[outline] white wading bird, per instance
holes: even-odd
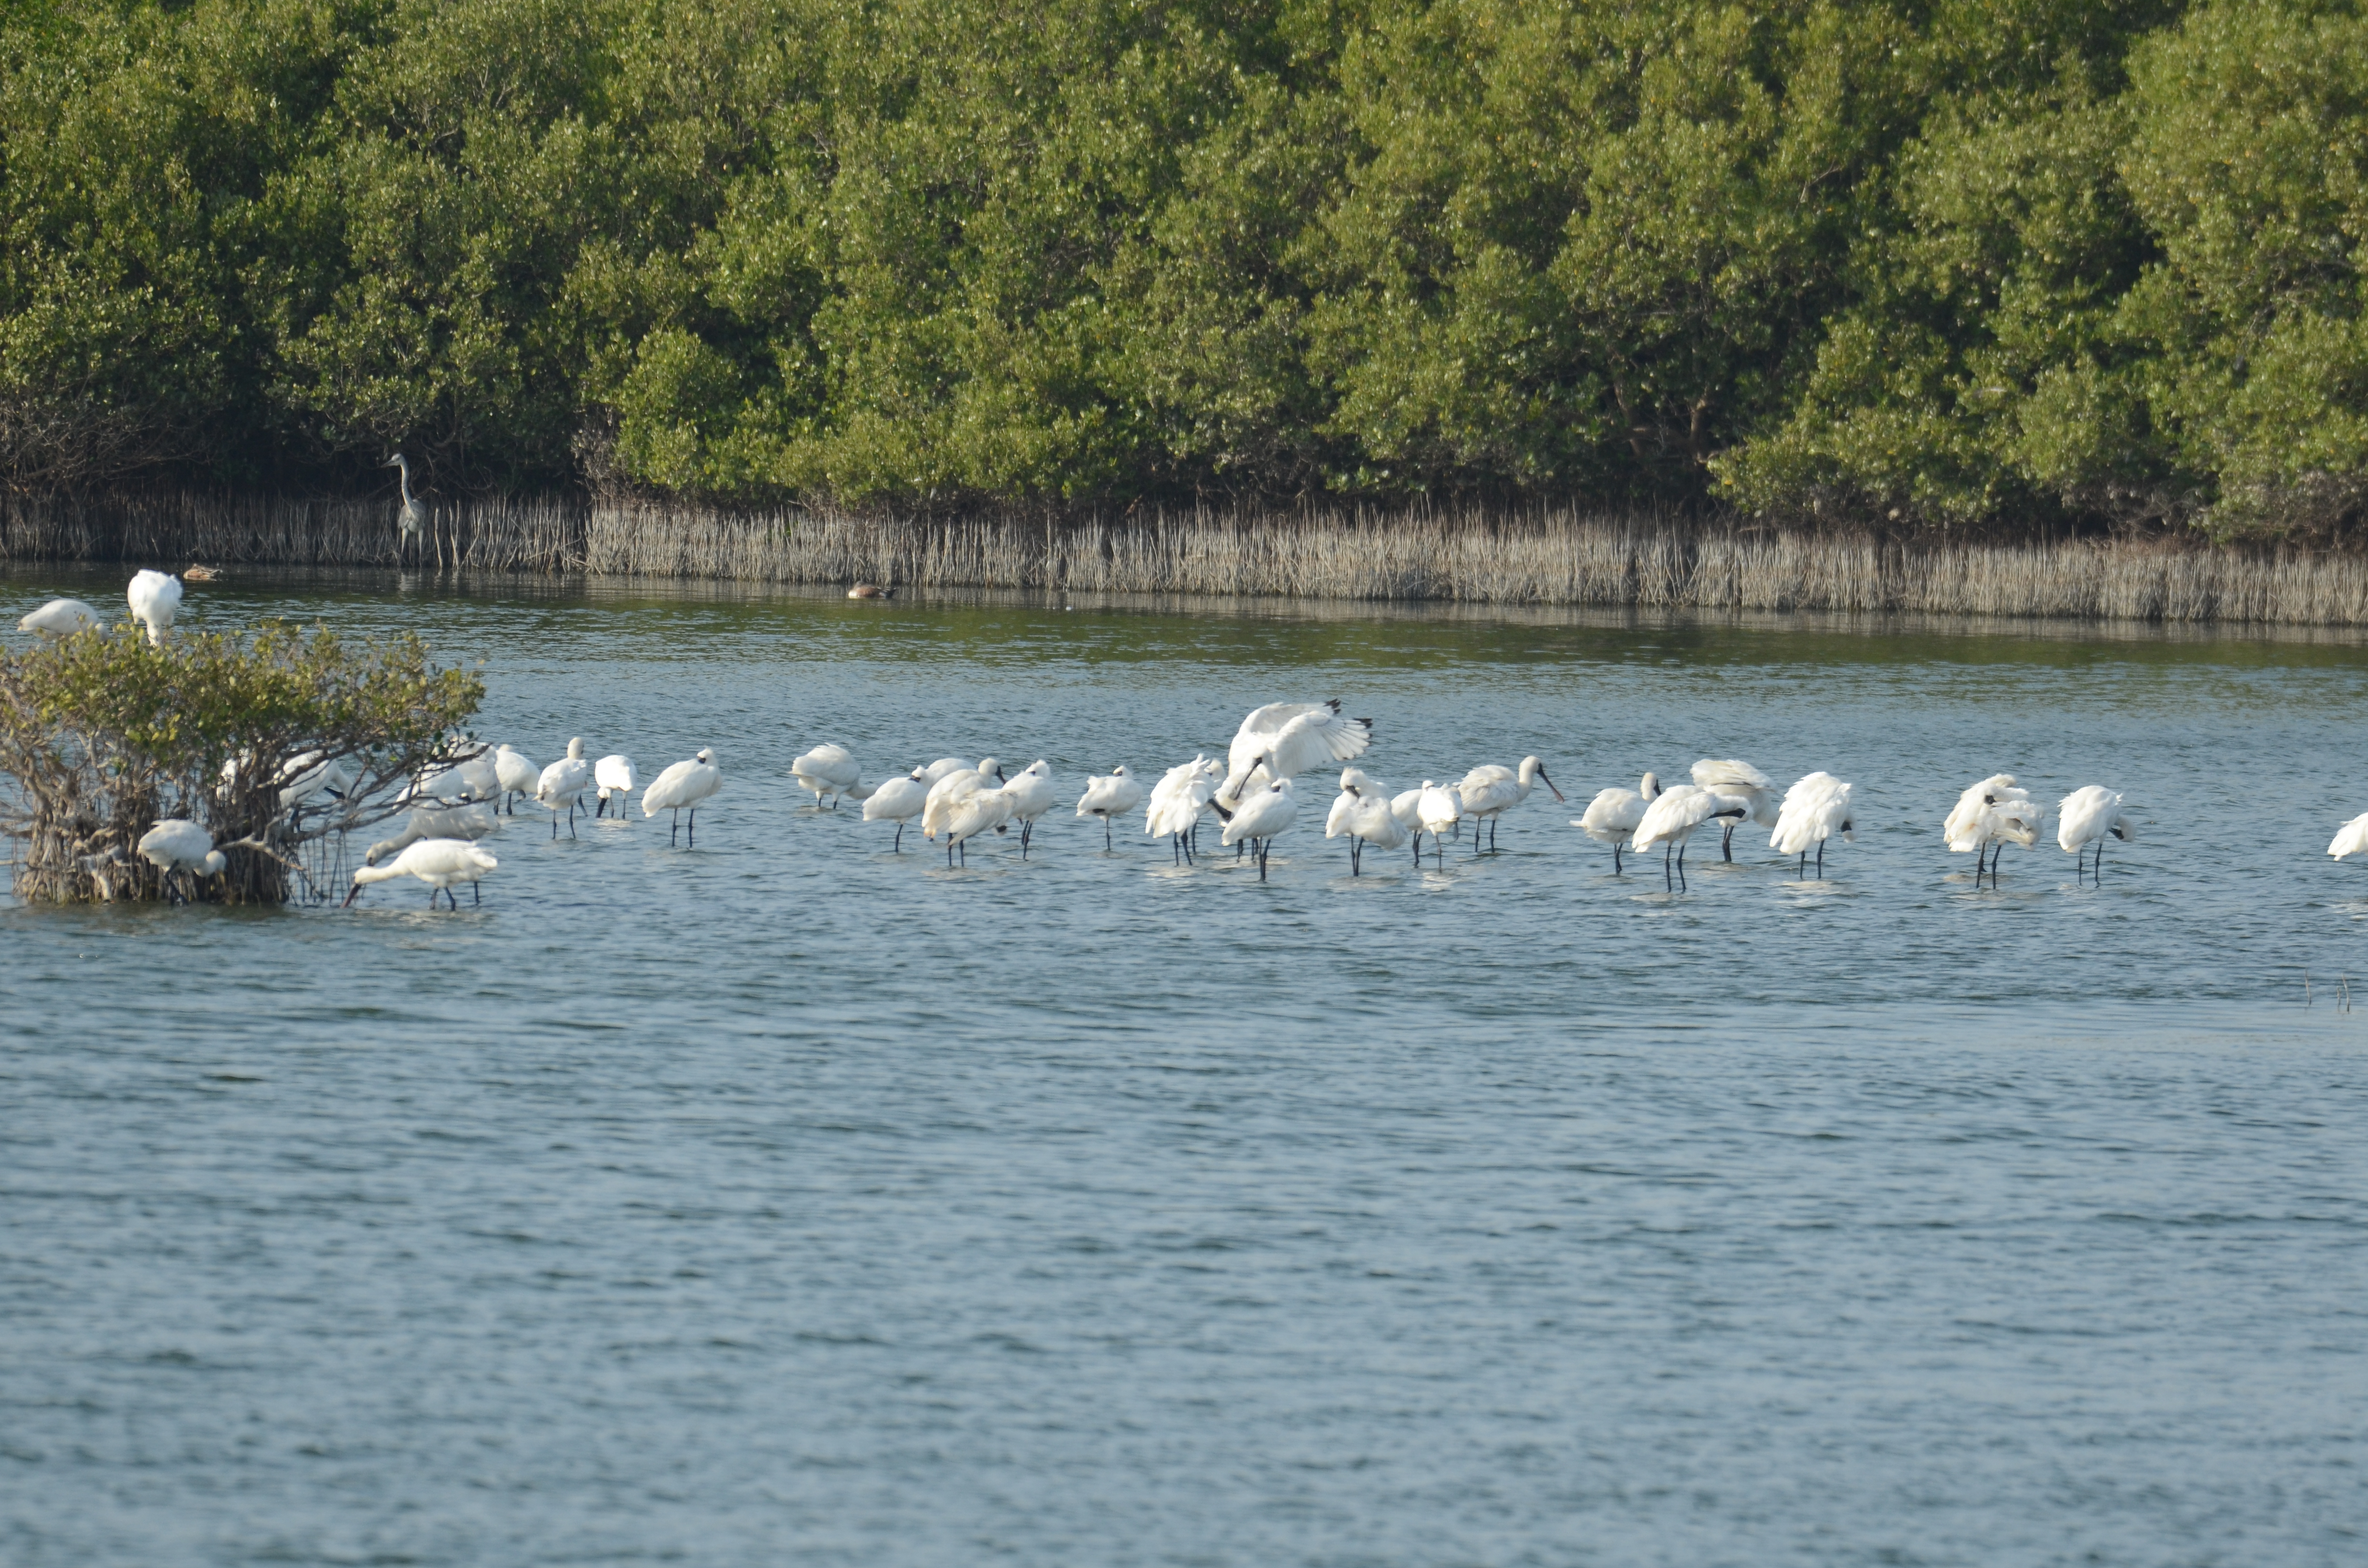
[[[1533,756],[1523,758],[1517,770],[1498,765],[1485,765],[1473,768],[1456,788],[1466,813],[1475,819],[1475,854],[1479,852],[1479,825],[1485,824],[1488,830],[1488,850],[1495,852],[1497,824],[1505,811],[1526,801],[1537,783],[1543,782],[1558,803],[1565,799],[1550,778],[1541,759]]]
[[[1110,826],[1112,820],[1130,812],[1144,799],[1144,788],[1125,764],[1120,764],[1108,776],[1089,776],[1076,809],[1076,817],[1099,817],[1105,824],[1106,853],[1112,848]]]
[[[1694,784],[1743,803],[1747,810],[1742,816],[1725,819],[1722,840],[1723,860],[1732,861],[1731,843],[1734,833],[1745,819],[1763,827],[1773,827],[1778,818],[1778,799],[1771,779],[1750,764],[1737,759],[1704,759],[1694,763],[1691,770]]]
[[[144,569],[131,578],[127,590],[127,599],[132,617],[146,627],[151,642],[161,647],[173,625],[183,594],[182,584],[173,575]]]
[[[1224,774],[1224,765],[1201,754],[1195,759],[1168,769],[1150,793],[1146,810],[1145,835],[1170,839],[1177,864],[1192,860],[1197,828]]]
[[[1433,787],[1432,781],[1425,780],[1421,785],[1393,796],[1390,804],[1394,817],[1408,833],[1412,842],[1412,859],[1418,867],[1421,833],[1420,805],[1424,791]]]
[[[1822,879],[1822,857],[1826,841],[1838,831],[1847,841],[1855,843],[1850,784],[1821,770],[1804,777],[1791,787],[1781,807],[1771,838],[1771,847],[1779,853],[1798,853],[1802,858],[1799,872],[1805,876],[1807,850],[1814,845],[1816,850],[1818,876]]]
[[[506,744],[496,749],[494,759],[497,787],[503,797],[503,803],[514,813],[516,798],[532,795],[541,776],[541,768],[522,753]]]
[[[1227,847],[1248,842],[1257,860],[1260,881],[1266,881],[1272,838],[1292,826],[1298,812],[1292,785],[1289,778],[1277,778],[1244,801],[1228,820],[1220,842]]]
[[[982,758],[974,768],[965,766],[942,773],[931,782],[922,818],[925,837],[935,839],[948,820],[953,801],[976,790],[997,790],[1006,779],[998,761],[992,757]],[[930,765],[932,771],[940,767],[942,763]]]
[[[2094,785],[2078,790],[2059,802],[2059,846],[2064,851],[2083,855],[2093,843],[2096,850],[2093,872],[2100,881],[2102,851],[2107,835],[2126,842],[2135,840],[2135,832],[2124,817],[2123,795]],[[2080,874],[2076,861],[2076,881]]]
[[[427,839],[480,840],[499,831],[500,818],[495,802],[484,802],[459,806],[414,808],[393,837],[372,844],[364,854],[365,864],[372,866],[416,843]]]
[[[1989,857],[1988,870],[1995,887],[1998,869],[1993,848],[2001,853],[2004,842],[2011,840],[2029,849],[2036,844],[2041,812],[2024,790],[2017,786],[2014,776],[1999,773],[1967,788],[1944,821],[1944,834],[1951,852],[1976,852],[1976,885],[1983,872],[1985,855]]]
[[[1631,838],[1632,847],[1642,852],[1656,842],[1665,846],[1665,888],[1670,884],[1670,848],[1676,851],[1676,880],[1678,887],[1684,887],[1684,852],[1692,833],[1707,821],[1740,821],[1748,809],[1748,803],[1737,798],[1691,784],[1670,786],[1650,802]]]
[[[1010,817],[1013,801],[1007,788],[990,785],[987,773],[949,775],[955,787],[945,795],[933,797],[927,810],[938,817],[939,831],[945,833],[950,867],[954,864],[958,849],[965,866],[967,840],[985,831],[1004,829]]]
[[[279,805],[283,812],[295,812],[324,798],[342,800],[358,778],[354,763],[347,756],[325,760],[317,749],[290,757],[280,767]]]
[[[606,815],[613,800],[617,819],[620,822],[629,822],[627,811],[628,798],[638,785],[632,759],[622,754],[612,754],[598,760],[594,766],[594,780],[598,792],[596,816]]]
[[[901,834],[911,819],[924,812],[929,788],[925,779],[926,768],[916,767],[907,775],[885,781],[875,790],[864,804],[862,818],[866,822],[887,820],[896,822],[897,827],[892,852],[901,852]]]
[[[2368,852],[2368,812],[2342,824],[2328,847],[2329,856],[2338,860],[2351,855]]]
[[[793,759],[791,770],[799,784],[814,794],[816,809],[820,809],[824,798],[841,796],[860,786],[860,768],[851,753],[837,744],[822,744]]]
[[[1040,759],[1005,783],[1002,791],[1008,800],[1009,819],[1019,824],[1023,860],[1027,857],[1032,838],[1033,826],[1054,804],[1054,788],[1049,765],[1044,759]]]
[[[1343,718],[1338,699],[1315,704],[1273,703],[1257,710],[1245,718],[1229,747],[1227,777],[1211,799],[1221,816],[1227,815],[1245,790],[1253,787],[1253,775],[1263,766],[1263,779],[1288,779],[1310,768],[1350,760],[1363,754],[1371,745],[1372,720]]]
[[[1453,788],[1425,780],[1417,803],[1417,829],[1431,834],[1436,858],[1443,859],[1443,834],[1457,826],[1463,813],[1463,804],[1461,796]]]
[[[420,799],[450,802],[497,799],[502,791],[496,751],[480,744],[464,751],[472,743],[457,740],[450,743],[455,759],[438,771],[423,773],[403,798],[405,801]]]
[[[450,890],[463,881],[472,886],[472,902],[482,903],[478,881],[498,867],[496,857],[469,841],[454,838],[429,838],[414,842],[387,865],[358,868],[345,905],[350,906],[365,886],[409,875],[429,885],[431,909],[440,891],[457,912],[457,898]]]
[[[55,598],[22,618],[18,624],[18,630],[50,636],[64,636],[101,623],[99,616],[87,603],[75,598]]]
[[[675,812],[668,843],[672,846],[681,826],[681,810],[690,810],[689,844],[695,847],[696,811],[699,803],[717,794],[722,785],[720,770],[714,764],[712,749],[701,748],[693,758],[671,764],[642,792],[645,818],[654,817],[660,809]]]
[[[585,759],[583,741],[578,737],[570,740],[565,756],[544,768],[534,790],[534,799],[552,813],[552,838],[556,836],[559,812],[565,809],[572,838],[575,835],[574,823],[581,794],[592,782],[592,764]]]
[[[170,879],[176,872],[186,873],[193,883],[196,878],[220,875],[226,867],[226,858],[203,827],[181,818],[160,821],[142,837],[137,846],[137,854],[164,871],[169,891]]]
[[[949,776],[958,772],[976,770],[970,761],[956,757],[939,758],[921,770],[923,782],[932,789]]]
[[[1410,830],[1395,817],[1386,788],[1358,768],[1344,769],[1341,778],[1341,791],[1326,818],[1326,838],[1344,834],[1349,837],[1352,876],[1361,875],[1361,849],[1370,845],[1388,851],[1406,843]]]
[[[1642,822],[1648,804],[1662,791],[1656,774],[1647,771],[1642,778],[1639,790],[1613,787],[1599,791],[1581,816],[1571,823],[1598,842],[1610,844],[1614,849],[1616,876],[1622,874],[1622,854]]]

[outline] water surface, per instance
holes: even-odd
[[[430,915],[419,889],[374,889],[355,911],[0,910],[0,1561],[60,1563],[2345,1563],[2362,1550],[2363,1072],[2368,1020],[2339,1001],[2367,971],[2368,869],[2326,862],[2335,824],[2368,806],[2368,650],[2347,633],[2259,639],[2086,629],[996,600],[875,605],[786,591],[279,576],[190,590],[192,624],[290,614],[364,631],[412,627],[488,678],[482,733],[548,761],[573,734],[656,768],[712,745],[729,779],[691,849],[667,847],[665,823],[509,825],[482,907]],[[1508,815],[1497,856],[1349,866],[1320,836],[1321,779],[1264,884],[1224,857],[1178,869],[1166,848],[1056,812],[1029,860],[996,843],[951,870],[931,846],[806,805],[785,767],[815,740],[847,743],[876,776],[949,754],[1053,763],[1069,801],[1085,774],[1219,750],[1252,705],[1336,695],[1377,724],[1370,770],[1399,787],[1536,752],[1564,790]],[[1713,755],[1856,780],[1861,832],[1806,883],[1755,838],[1696,844],[1683,895],[1565,826],[1593,790]],[[2086,888],[2059,851],[2009,851],[2001,888],[1976,892],[1936,825],[1964,784],[2003,768],[2049,800],[2095,781],[2127,792],[2142,833]],[[120,595],[120,574],[15,574],[6,622],[51,591]]]

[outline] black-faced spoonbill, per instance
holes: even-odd
[[[921,819],[926,837],[934,840],[944,828],[955,799],[976,790],[998,790],[1005,780],[999,762],[992,757],[982,758],[975,767],[962,767],[944,772],[931,782]],[[942,761],[930,767],[931,772],[942,766]]]
[[[820,809],[825,797],[839,797],[860,785],[860,767],[852,754],[841,745],[825,743],[805,752],[793,760],[790,770],[800,785],[814,794],[816,809]]]
[[[2093,843],[2096,852],[2093,873],[2100,882],[2103,843],[2107,835],[2126,842],[2134,841],[2135,833],[2123,815],[2123,795],[2094,785],[2078,790],[2059,802],[2059,846],[2064,851],[2083,855]],[[2081,873],[2076,861],[2076,881]]]
[[[191,879],[219,875],[226,867],[226,858],[205,828],[183,819],[167,819],[157,823],[138,843],[137,854],[165,872],[168,885],[173,873],[183,872]]]
[[[654,817],[660,809],[676,812],[668,843],[673,844],[681,825],[680,811],[689,809],[689,844],[694,847],[697,803],[716,795],[722,785],[720,770],[714,764],[712,749],[701,748],[693,758],[670,765],[642,794],[645,818]]]
[[[1976,886],[1984,870],[1984,857],[1989,858],[1988,872],[1995,887],[1998,874],[1997,856],[2009,839],[2028,848],[2036,845],[2040,811],[2012,775],[1998,774],[1967,788],[1944,821],[1944,835],[1951,852],[1976,852]]]
[[[1227,822],[1220,843],[1228,847],[1247,842],[1252,846],[1261,882],[1266,881],[1272,838],[1293,824],[1296,819],[1297,806],[1291,779],[1277,778],[1242,802]]]
[[[1706,822],[1740,820],[1749,808],[1740,800],[1694,785],[1681,784],[1669,787],[1650,802],[1632,837],[1632,846],[1641,851],[1658,842],[1665,845],[1665,888],[1670,884],[1670,848],[1676,850],[1676,885],[1684,888],[1684,852],[1692,833]]]
[[[1353,877],[1361,874],[1361,851],[1368,844],[1388,851],[1406,843],[1410,833],[1392,810],[1391,799],[1384,787],[1360,769],[1352,767],[1343,771],[1340,794],[1326,819],[1326,838],[1344,833],[1349,838]]]
[[[1818,876],[1822,878],[1822,857],[1826,841],[1838,831],[1847,841],[1855,843],[1850,784],[1819,770],[1796,781],[1785,794],[1771,837],[1771,847],[1779,853],[1797,853],[1801,856],[1800,873],[1805,876],[1807,851],[1813,844],[1816,850]]]
[[[898,824],[892,852],[901,852],[901,833],[912,818],[921,813],[927,804],[928,786],[925,779],[926,767],[916,767],[910,774],[883,782],[864,803],[862,817],[863,821],[893,820]]]
[[[1533,756],[1523,758],[1517,770],[1498,765],[1485,765],[1473,768],[1456,788],[1466,814],[1475,819],[1475,854],[1478,850],[1479,825],[1485,824],[1488,830],[1488,849],[1495,851],[1497,824],[1505,811],[1527,799],[1537,783],[1543,782],[1558,803],[1565,799],[1548,777],[1542,760]]]
[[[1027,858],[1035,824],[1053,807],[1054,788],[1048,761],[1040,759],[1004,784],[1002,790],[1008,803],[1009,820],[1019,823],[1023,860]]]
[[[517,797],[532,796],[542,771],[531,759],[505,743],[496,749],[494,758],[497,787],[503,797],[503,803],[513,814]]]
[[[985,775],[951,775],[954,779],[970,779],[944,796],[936,797],[929,802],[928,811],[939,814],[939,829],[946,835],[950,867],[953,863],[958,849],[965,866],[967,839],[987,830],[1001,830],[1010,818],[1013,801],[1006,787],[988,787]]]
[[[1110,831],[1111,819],[1130,812],[1144,799],[1144,788],[1124,764],[1116,765],[1110,776],[1089,776],[1075,812],[1079,817],[1099,817],[1105,824],[1106,854],[1113,848]]]
[[[2342,824],[2330,844],[2328,853],[2338,861],[2351,855],[2368,852],[2368,812]]]
[[[1462,798],[1455,789],[1426,780],[1417,800],[1417,815],[1419,831],[1430,833],[1434,845],[1435,858],[1443,860],[1443,834],[1457,825],[1464,812]],[[1475,854],[1479,852],[1475,829]]]
[[[1177,864],[1192,860],[1197,827],[1224,774],[1224,765],[1201,754],[1192,760],[1167,769],[1147,798],[1145,835],[1169,838]]]
[[[580,737],[571,738],[565,756],[546,767],[538,779],[533,796],[538,802],[552,812],[552,836],[555,840],[560,811],[565,810],[572,838],[575,835],[574,823],[581,794],[592,782],[592,764],[584,758],[584,745]]]
[[[176,577],[149,569],[136,573],[127,587],[127,601],[133,618],[145,627],[152,643],[162,647],[173,624],[183,595],[182,585]]]
[[[22,618],[18,624],[19,631],[38,633],[48,636],[64,636],[102,623],[97,612],[86,602],[72,598],[55,598]]]
[[[409,875],[429,885],[431,910],[440,891],[457,910],[457,897],[450,890],[463,881],[472,886],[472,902],[483,902],[477,884],[483,877],[497,869],[497,858],[475,844],[462,839],[429,838],[413,843],[387,864],[357,869],[345,906],[351,906],[364,886]]]
[[[1269,779],[1288,779],[1307,769],[1354,759],[1369,748],[1372,737],[1372,720],[1342,717],[1338,699],[1316,703],[1273,703],[1254,710],[1244,719],[1229,748],[1227,776],[1212,799],[1223,816],[1251,782],[1252,772],[1263,763]]]
[[[1396,794],[1391,800],[1391,810],[1397,822],[1407,830],[1412,841],[1412,859],[1418,866],[1421,835],[1420,802],[1424,791],[1433,787],[1432,781],[1426,780],[1415,788]]]
[[[393,837],[373,844],[365,851],[365,864],[372,866],[420,841],[439,838],[475,842],[499,831],[500,820],[496,805],[491,801],[455,806],[414,808]]]
[[[1647,807],[1662,791],[1656,774],[1649,771],[1643,775],[1638,790],[1612,787],[1598,792],[1580,817],[1571,823],[1596,841],[1611,845],[1615,853],[1615,877],[1622,872],[1622,855],[1643,820]]]
[[[594,781],[598,793],[595,816],[605,815],[613,801],[617,820],[629,823],[627,811],[628,798],[637,786],[634,766],[630,756],[620,754],[612,754],[598,760],[594,766]]]
[[[1732,862],[1732,836],[1744,819],[1761,826],[1773,827],[1780,809],[1772,780],[1753,766],[1738,759],[1704,759],[1693,763],[1691,772],[1694,784],[1743,803],[1746,809],[1742,816],[1725,818],[1722,837],[1722,859]]]

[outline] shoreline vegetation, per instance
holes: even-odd
[[[2224,546],[2180,535],[1987,541],[1772,529],[1724,521],[1543,507],[1522,512],[1359,507],[1294,510],[1139,507],[1130,514],[1013,512],[935,516],[822,507],[741,510],[649,499],[593,501],[559,496],[438,506],[412,569],[842,585],[866,582],[918,590],[996,589],[1410,603],[1857,613],[2344,627],[2368,625],[2368,553],[2284,545]],[[17,500],[0,504],[0,560],[326,567],[397,566],[397,532],[386,498],[226,500],[184,495],[96,504]]]
[[[364,494],[400,449],[414,485],[495,557],[564,554],[568,530],[516,495],[653,495],[676,508],[669,533],[586,512],[585,558],[705,557],[750,574],[860,545],[870,515],[990,518],[924,526],[912,570],[1013,577],[1034,516],[1178,517],[1212,497],[1243,517],[1417,517],[1452,498],[1486,521],[1452,540],[1405,522],[1377,560],[1260,524],[1240,548],[1197,522],[1101,538],[1094,569],[1133,578],[1507,596],[1678,593],[1693,598],[2127,607],[2236,618],[2351,616],[2343,566],[2274,551],[2360,547],[2368,519],[2368,0],[44,0],[0,7],[0,487],[9,496]],[[1685,558],[1681,590],[1655,544],[1610,565],[1588,528],[1538,556],[1507,518],[1703,518],[1650,532]],[[1914,540],[2182,537],[2271,551],[2211,559],[2108,546],[1902,544],[1852,565],[1858,534]],[[788,547],[725,517],[838,516]],[[1747,527],[1775,554],[1716,542]]]

